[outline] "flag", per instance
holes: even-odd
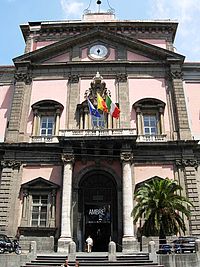
[[[101,116],[98,111],[96,108],[95,110],[95,108],[89,99],[87,99],[89,108],[90,114],[96,117],[99,117],[100,119]]]
[[[97,108],[105,112],[108,112],[108,109],[106,103],[103,99],[99,94],[98,92],[97,95]]]
[[[108,110],[108,111],[111,115],[113,117],[117,119],[119,118],[120,110],[115,103],[113,103],[111,99],[107,94],[106,99],[106,103]]]

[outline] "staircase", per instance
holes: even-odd
[[[99,254],[94,252],[89,254],[85,253],[77,253],[76,262],[70,262],[67,264],[71,267],[98,267],[102,266],[107,267],[134,267],[138,266],[143,267],[165,267],[162,265],[158,265],[157,263],[153,263],[150,259],[149,261],[149,255],[146,253],[139,253],[132,255],[124,255],[121,253],[117,254],[117,261],[111,262],[113,261],[108,261],[108,257],[105,253],[101,254]],[[37,256],[36,260],[32,261],[32,262],[22,266],[23,267],[59,267],[63,264],[64,264],[67,257],[62,255],[58,255],[54,254],[55,255],[41,255]],[[77,263],[78,261],[78,265],[76,265]]]

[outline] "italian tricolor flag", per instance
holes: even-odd
[[[107,95],[106,98],[106,105],[108,109],[108,111],[111,115],[113,117],[117,119],[119,118],[120,110],[116,105],[116,104],[112,102],[111,98]]]

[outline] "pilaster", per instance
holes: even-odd
[[[20,71],[15,72],[15,88],[12,102],[11,111],[9,122],[9,124],[6,137],[6,142],[14,142],[23,141],[24,137],[24,133],[26,132],[27,121],[28,111],[30,99],[30,85],[32,80],[31,75],[31,73],[26,69],[28,68],[24,68]]]
[[[181,66],[177,65],[171,65],[171,77],[172,81],[173,93],[176,110],[176,119],[178,134],[179,139],[183,140],[187,140],[192,138],[189,126],[188,116],[186,107],[184,91],[183,86],[182,75]]]
[[[72,129],[78,129],[78,117],[76,118],[77,115],[76,112],[78,102],[80,93],[79,84],[79,76],[77,75],[70,75],[68,81],[68,112],[67,117],[68,119],[67,124],[67,128]]]
[[[190,208],[191,212],[191,217],[189,221],[190,233],[191,234],[196,236],[200,236],[200,202],[198,193],[198,189],[196,175],[196,169],[198,165],[197,160],[189,158],[184,158],[184,159],[176,161],[176,165],[180,168],[183,173],[185,182],[186,194],[189,200],[193,205],[194,206]]]
[[[130,128],[130,109],[129,94],[129,90],[128,85],[127,76],[124,72],[123,74],[118,74],[116,78],[116,82],[118,87],[118,95],[120,106],[120,116],[119,120],[120,124],[120,128]]]
[[[20,167],[21,163],[17,161],[13,160],[4,160],[2,161],[1,162],[1,166],[2,172],[1,170],[0,191],[0,200],[1,198],[0,205],[0,232],[14,237],[17,233],[19,213],[20,203],[19,196],[21,180],[21,176]]]

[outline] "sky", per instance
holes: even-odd
[[[49,21],[64,20],[81,19],[83,14],[84,10],[88,8],[92,11],[98,11],[96,3],[96,0],[0,0],[0,21],[1,25],[0,50],[0,66],[5,65],[13,65],[12,59],[23,54],[24,52],[25,44],[19,25],[32,21]],[[120,20],[145,20],[168,19],[177,21],[179,24],[174,45],[178,53],[182,54],[186,57],[186,61],[195,62],[200,62],[200,0],[108,0],[102,0],[101,11],[105,11],[109,9],[108,3],[115,10],[116,18]]]

